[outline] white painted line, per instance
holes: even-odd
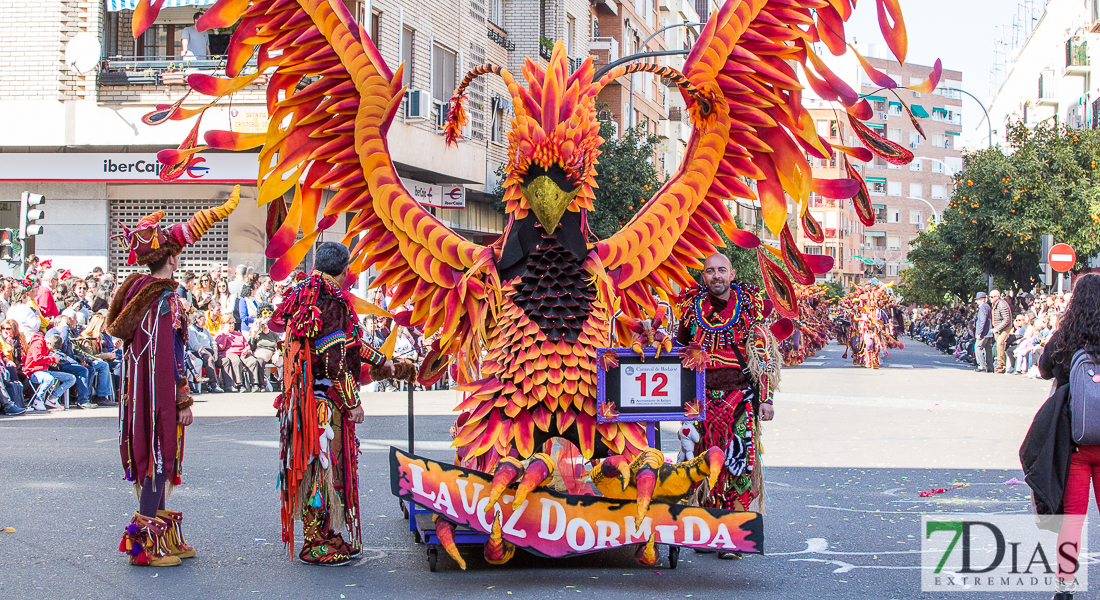
[[[888,364],[885,366],[892,368],[900,368],[911,369],[915,367],[912,365],[900,364]]]
[[[806,361],[801,363],[802,366],[821,366],[825,363],[824,362],[816,361]]]

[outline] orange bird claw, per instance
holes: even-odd
[[[533,455],[527,466],[522,478],[518,485],[513,504],[514,510],[522,505],[530,491],[548,482],[553,475],[555,469],[552,458],[543,452]]]
[[[654,566],[658,561],[658,556],[655,544],[655,538],[651,535],[647,543],[638,545],[635,552],[635,558],[639,564],[646,566]]]
[[[503,457],[499,462],[495,471],[494,476],[489,495],[489,501],[487,505],[487,510],[492,510],[505,490],[514,483],[519,480],[524,471],[522,463],[517,459],[513,457]]]
[[[498,565],[506,564],[514,555],[515,551],[515,544],[503,540],[500,519],[500,513],[496,513],[494,519],[489,541],[486,542],[483,553],[485,560],[491,564]]]
[[[454,541],[454,535],[455,527],[453,523],[437,515],[433,515],[436,529],[436,534],[441,544],[449,556],[456,561],[462,570],[466,570],[466,563],[460,554]]]

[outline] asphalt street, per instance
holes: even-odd
[[[1030,511],[1028,487],[1004,483],[1022,475],[1014,456],[1032,415],[1045,397],[1048,384],[1018,377],[974,373],[919,343],[893,352],[879,371],[853,368],[834,345],[799,367],[786,370],[774,420],[763,434],[768,496],[764,554],[729,562],[684,550],[678,568],[637,566],[628,550],[609,551],[566,560],[543,559],[520,553],[503,568],[485,564],[478,548],[463,549],[470,568],[464,572],[444,555],[440,572],[429,573],[423,546],[415,544],[389,487],[388,445],[406,446],[405,395],[379,393],[368,398],[369,418],[359,429],[363,449],[360,465],[365,553],[360,562],[339,569],[310,568],[288,559],[279,540],[278,505],[274,489],[277,429],[268,394],[208,396],[196,406],[197,420],[188,433],[184,481],[169,503],[185,513],[185,534],[199,555],[174,569],[131,568],[117,549],[120,534],[137,504],[119,470],[116,412],[101,409],[0,420],[0,528],[15,528],[0,535],[0,598],[274,598],[283,599],[448,598],[845,598],[926,598],[958,596],[920,592],[920,516],[925,513]],[[418,393],[416,453],[440,460],[448,460],[450,392]],[[962,483],[967,486],[925,498],[919,493]],[[1045,595],[985,593],[983,597],[1037,598]],[[670,430],[663,443],[667,452],[677,447]]]

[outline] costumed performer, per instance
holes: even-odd
[[[371,366],[371,379],[378,380],[393,377],[394,365],[380,351],[363,341],[363,331],[344,285],[349,273],[350,251],[342,244],[325,241],[316,248],[315,270],[295,283],[273,315],[269,327],[286,332],[284,359],[284,392],[275,400],[280,422],[281,455],[278,485],[281,499],[282,538],[289,554],[293,555],[296,520],[302,520],[304,541],[298,557],[307,564],[330,566],[346,565],[361,552],[358,480],[358,440],[354,427],[365,419],[358,392],[363,362]],[[349,544],[338,530],[346,529],[351,537]]]
[[[141,219],[133,230],[123,226],[124,233],[119,235],[129,250],[128,264],[148,267],[149,273],[135,272],[124,281],[111,302],[106,322],[108,334],[123,340],[123,359],[120,389],[120,451],[126,479],[133,483],[139,498],[139,509],[125,530],[118,550],[127,553],[130,564],[161,567],[180,565],[180,559],[193,557],[196,551],[184,541],[181,528],[182,512],[165,510],[165,499],[172,488],[180,484],[184,444],[184,428],[192,423],[192,399],[186,376],[187,323],[185,309],[175,291],[178,285],[172,277],[179,264],[178,256],[185,246],[193,244],[216,222],[227,217],[238,206],[240,191],[237,185],[226,204],[197,212],[188,222],[165,229],[158,224],[165,212],[158,211]]]
[[[761,513],[763,508],[763,476],[760,459],[759,422],[773,419],[773,391],[778,379],[781,362],[777,342],[764,323],[768,313],[760,288],[735,279],[736,274],[729,259],[724,254],[716,253],[706,258],[702,275],[703,284],[685,291],[678,299],[682,316],[676,338],[678,344],[687,347],[701,347],[706,353],[706,417],[699,427],[700,440],[695,445],[695,453],[715,445],[725,453],[726,459],[714,489],[707,489],[706,482],[700,484],[692,500],[704,507],[747,512],[754,504]],[[720,558],[737,558],[740,553],[720,552]]]

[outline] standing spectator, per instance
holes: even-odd
[[[247,335],[251,330],[251,326],[259,315],[258,311],[260,302],[258,300],[258,290],[254,290],[251,284],[246,283],[241,289],[241,296],[237,304],[237,313],[239,316],[241,325],[240,330]]]
[[[977,305],[977,313],[975,321],[975,357],[977,364],[976,372],[993,372],[993,358],[992,354],[993,340],[991,315],[992,311],[985,292],[978,292],[974,298]]]
[[[195,287],[196,277],[194,273],[190,271],[184,271],[180,276],[181,283],[177,288],[176,293],[184,303],[185,309],[189,312],[195,309],[195,297],[193,291]]]
[[[219,265],[213,267],[209,270],[211,281],[216,284],[220,280],[222,279],[222,267]]]
[[[238,302],[241,297],[241,293],[243,288],[246,283],[247,267],[244,265],[237,265],[235,272],[235,278],[227,284],[227,290],[230,295],[229,304],[223,304],[223,314],[233,316],[235,330],[241,330],[241,317],[238,311]]]
[[[282,357],[278,347],[279,343],[278,335],[270,330],[268,326],[269,317],[260,317],[253,323],[253,327],[249,335],[249,340],[253,355],[259,363],[259,371],[262,376],[260,386],[270,392],[274,391],[267,374],[269,366],[282,367]]]
[[[32,275],[36,275],[38,272],[40,264],[40,259],[34,254],[30,254],[25,260],[25,277]]]
[[[224,375],[218,365],[218,347],[210,333],[206,328],[206,315],[198,311],[192,316],[188,334],[188,351],[192,358],[197,371],[203,374],[206,379],[205,388],[200,387],[200,391],[216,393],[223,393],[223,385],[228,386],[225,382]]]
[[[115,284],[114,279],[106,275],[100,279],[94,298],[91,300],[91,307],[93,312],[98,312],[108,309],[110,301],[113,296]]]
[[[199,311],[206,311],[209,307],[214,298],[215,286],[209,274],[204,273],[199,279],[193,293],[195,300],[195,309]]]
[[[273,282],[269,276],[261,276],[258,281],[258,293],[256,297],[261,304],[274,304],[272,301],[274,294],[274,287]]]
[[[41,329],[40,321],[36,314],[33,319],[28,319],[20,324],[27,341],[27,351],[24,370],[31,382],[37,386],[32,405],[35,410],[62,409],[59,400],[76,382],[76,376],[57,370],[57,361],[51,356]]]
[[[11,300],[13,288],[13,280],[5,277],[0,284],[0,315],[5,315],[11,304]]]
[[[1093,362],[1100,359],[1100,275],[1087,274],[1076,280],[1074,294],[1059,328],[1050,338],[1039,361],[1039,371],[1043,379],[1054,379],[1056,392],[1051,395],[1053,399],[1069,383],[1070,373],[1075,353],[1081,350],[1090,355]],[[1066,548],[1065,541],[1078,541],[1083,519],[1088,510],[1090,483],[1100,483],[1100,445],[1073,445],[1071,440],[1064,440],[1068,453],[1068,475],[1065,480],[1062,514],[1075,517],[1064,520],[1058,536],[1058,548]],[[1060,593],[1055,598],[1073,598],[1068,592],[1066,579],[1072,581],[1076,576],[1062,572],[1063,561],[1059,559],[1057,589]],[[1063,557],[1074,564],[1077,545],[1067,545],[1072,555]],[[1055,472],[1066,472],[1056,468],[1051,468]]]
[[[258,361],[252,354],[248,341],[240,331],[234,330],[232,324],[227,322],[215,338],[219,351],[222,356],[222,369],[229,374],[237,391],[244,392],[248,391],[257,392],[262,391],[259,386],[260,378]],[[251,376],[252,386],[250,390],[249,385],[249,376]]]
[[[1010,334],[1013,321],[1012,309],[1008,299],[1002,296],[999,290],[994,289],[990,293],[990,301],[992,305],[992,331],[996,346],[996,354],[995,373],[1005,373],[1007,364],[1006,351],[1007,340]]]
[[[196,25],[193,24],[184,28],[182,32],[180,45],[181,57],[185,60],[206,60],[208,56],[208,33],[197,29]],[[193,16],[195,23],[201,16],[202,12],[196,12]]]
[[[40,282],[38,291],[35,299],[36,305],[41,316],[48,319],[58,316],[60,312],[57,307],[53,294],[53,289],[58,286],[57,273],[55,269],[49,269],[44,274]]]

